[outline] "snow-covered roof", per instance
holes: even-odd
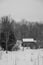
[[[23,40],[22,38],[23,42],[35,42],[37,41],[32,38],[23,38]]]

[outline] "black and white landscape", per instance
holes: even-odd
[[[0,0],[0,65],[43,65],[43,0]]]

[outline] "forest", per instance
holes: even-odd
[[[1,16],[0,23],[0,44],[3,48],[4,46],[4,49],[11,50],[13,45],[16,44],[16,40],[22,40],[24,38],[35,38],[33,39],[37,40],[37,45],[41,47],[39,48],[43,48],[43,23],[35,22],[31,22],[24,19],[21,21],[17,22],[13,19],[7,16],[3,16],[2,18]],[[8,49],[7,47],[8,45]],[[9,46],[10,46],[10,47],[9,48]]]

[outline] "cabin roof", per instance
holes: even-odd
[[[22,38],[23,42],[35,42],[37,41],[32,38],[23,38],[23,40]]]

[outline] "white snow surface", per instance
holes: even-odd
[[[9,50],[7,54],[6,55],[6,51],[0,51],[0,65],[43,65],[43,49],[34,50],[28,49],[30,50],[26,50],[22,51],[23,50],[9,52]]]

